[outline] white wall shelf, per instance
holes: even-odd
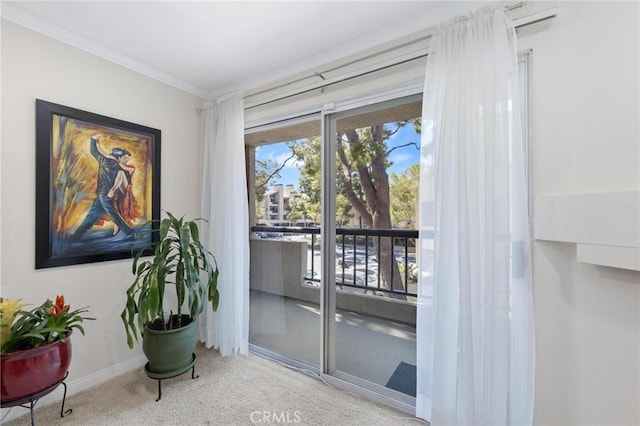
[[[640,271],[640,190],[627,191],[583,194],[576,194],[542,197],[536,200],[534,232],[535,240],[567,242],[577,243],[577,261],[599,265]]]

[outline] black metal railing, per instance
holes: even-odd
[[[386,229],[336,228],[336,286],[361,289],[365,292],[384,293],[396,296],[417,296],[417,291],[412,288],[417,286],[416,244],[418,237],[418,230]],[[319,240],[321,233],[320,227],[253,226],[251,230],[258,238],[283,239],[292,235],[311,235],[311,240],[309,244],[310,256],[310,264],[304,282],[320,283],[320,266],[315,263],[315,254],[320,252]],[[386,273],[382,273],[378,260],[384,249],[386,253]],[[391,285],[400,273],[401,286]],[[392,248],[393,254],[388,253]]]

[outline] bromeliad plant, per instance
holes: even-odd
[[[84,335],[85,331],[81,324],[85,320],[94,320],[95,318],[84,317],[80,314],[88,312],[88,306],[74,311],[70,311],[70,305],[65,304],[64,296],[58,295],[55,302],[48,300],[38,307],[31,310],[21,310],[25,306],[20,299],[6,299],[0,298],[0,352],[4,354],[33,348],[65,339],[75,328]]]
[[[217,310],[219,299],[217,283],[219,273],[215,257],[202,245],[196,220],[186,221],[183,217],[179,219],[167,211],[168,217],[162,220],[159,227],[159,241],[153,244],[154,253],[152,259],[141,261],[142,251],[138,252],[133,261],[132,270],[135,280],[127,291],[126,306],[121,314],[127,336],[127,343],[131,349],[138,339],[138,332],[142,337],[145,326],[149,325],[156,329],[171,329],[186,326],[202,312],[205,304],[210,303],[213,311]],[[177,303],[175,307],[178,314],[173,315],[174,310],[166,310],[164,298],[167,285],[173,285]],[[185,300],[188,314],[182,314],[185,307]]]

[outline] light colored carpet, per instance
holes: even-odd
[[[63,418],[60,417],[60,402],[35,410],[35,425],[248,425],[287,424],[310,425],[419,425],[427,423],[348,392],[331,387],[318,378],[253,355],[247,356],[221,357],[216,351],[204,349],[200,344],[197,349],[196,373],[200,377],[192,380],[190,371],[178,377],[162,381],[162,399],[157,402],[157,381],[147,377],[142,369],[137,369],[89,390],[67,398],[65,409],[71,408],[73,412]],[[9,426],[30,424],[29,411],[15,406],[12,410],[22,410],[26,414],[5,424]]]

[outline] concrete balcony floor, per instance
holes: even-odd
[[[415,327],[381,318],[338,309],[335,316],[335,348],[336,370],[385,387],[401,362],[416,366],[416,340]],[[320,333],[321,319],[319,306],[308,302],[252,290],[250,298],[250,343],[318,368],[320,364]]]

